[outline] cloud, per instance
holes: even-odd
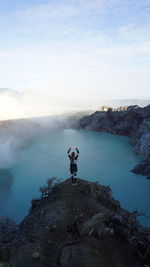
[[[38,38],[38,42],[42,42],[42,40],[39,40],[40,34],[47,43],[49,39],[52,42],[57,40],[60,38],[83,38],[90,37],[94,35],[109,34],[115,30],[112,29],[118,30],[121,26],[123,27],[127,24],[132,23],[136,23],[140,21],[140,24],[145,25],[145,20],[143,15],[141,20],[139,20],[141,4],[145,11],[144,16],[147,11],[148,7],[148,0],[146,5],[142,5],[142,1],[129,1],[107,0],[109,1],[101,0],[92,0],[83,1],[85,0],[72,1],[63,0],[59,1],[54,1],[47,3],[42,4],[32,5],[23,9],[18,10],[8,15],[1,17],[1,24],[2,26],[1,31],[6,28],[6,29],[14,34],[16,38],[22,37],[26,37],[26,45],[29,37],[33,40]],[[11,33],[11,39],[13,39],[13,35]]]
[[[75,103],[80,106],[86,101],[86,97],[90,98],[93,93],[98,97],[113,98],[124,96],[126,91],[126,96],[131,97],[131,90],[136,91],[136,96],[141,98],[142,92],[147,98],[150,79],[148,76],[150,66],[148,62],[150,55],[150,21],[148,15],[150,1],[144,1],[110,0],[106,1],[94,0],[76,0],[60,0],[58,1],[48,1],[22,9],[5,16],[1,17],[1,22],[5,22],[4,26],[0,33],[1,35],[0,67],[1,81],[0,87],[7,87],[14,88],[18,90],[33,88],[49,92],[51,96],[55,97],[55,107],[57,104],[56,97],[62,99],[62,106]]]
[[[63,113],[66,111],[65,107],[59,102],[59,98],[57,99],[57,103],[55,102],[54,104],[54,97],[48,94],[41,92],[33,90],[26,90],[22,92],[16,92],[10,89],[1,89],[0,92],[0,121],[5,120],[17,119],[22,118],[26,118],[41,117],[49,115],[55,115]]]

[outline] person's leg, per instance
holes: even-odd
[[[71,179],[72,185],[74,182],[74,178],[72,174]]]
[[[74,180],[75,184],[77,181],[76,177],[77,175],[77,165],[75,165],[74,168],[74,178],[75,176]]]
[[[71,179],[72,185],[74,181],[74,174],[73,165],[71,163],[70,166]]]
[[[72,183],[75,184],[76,184],[76,174],[77,173],[73,172],[72,179]]]
[[[74,181],[76,184],[77,180],[76,177],[77,173],[75,171],[74,176]]]

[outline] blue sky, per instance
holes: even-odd
[[[150,0],[56,0],[52,1],[44,0],[6,0],[0,2],[0,88],[8,87],[20,91],[28,89],[33,89],[48,93],[56,99],[57,96],[68,102],[74,100],[82,103],[82,99],[88,102],[92,99],[141,98],[150,98],[150,4]]]

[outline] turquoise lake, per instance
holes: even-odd
[[[60,180],[64,180],[70,177],[69,168],[69,160],[67,156],[67,151],[70,146],[77,146],[80,152],[78,160],[78,173],[77,177],[91,181],[97,181],[101,184],[110,186],[113,192],[113,196],[120,201],[122,207],[131,211],[132,211],[136,208],[150,216],[150,181],[143,176],[134,174],[130,171],[142,158],[133,153],[133,147],[129,145],[129,139],[126,137],[91,131],[66,129],[64,130],[61,129],[53,131],[48,131],[25,141],[18,149],[19,158],[11,168],[0,171],[0,178],[3,182],[0,188],[0,215],[7,215],[16,221],[19,222],[26,216],[31,205],[31,199],[40,197],[39,187],[45,185],[48,178],[55,176]],[[150,220],[143,217],[138,218],[142,224],[146,226],[150,226]]]

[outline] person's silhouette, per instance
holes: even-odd
[[[76,148],[75,148],[77,152],[77,156],[74,151],[73,153],[72,151],[71,155],[69,154],[72,148],[70,147],[68,151],[67,151],[69,159],[70,159],[70,168],[71,178],[72,184],[76,184],[77,167],[77,159],[79,154],[79,150]]]

